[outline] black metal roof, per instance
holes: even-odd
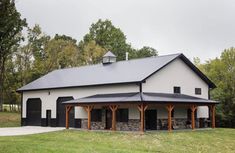
[[[214,83],[211,81],[198,69],[182,54],[173,54],[169,55],[144,58],[125,61],[121,61],[106,65],[100,64],[63,69],[55,70],[40,78],[22,87],[17,90],[18,92],[25,91],[38,90],[49,89],[68,88],[77,87],[92,86],[103,85],[116,84],[135,83],[139,83],[144,81],[151,76],[157,72],[176,59],[180,58],[203,80],[207,83],[210,88],[216,87]]]
[[[65,104],[88,104],[93,103],[91,104],[104,103],[132,103],[141,102],[160,103],[188,103],[207,104],[217,104],[218,102],[216,101],[205,99],[200,98],[187,95],[183,94],[179,94],[161,93],[156,93],[142,92],[144,93],[138,92],[134,92],[132,93],[125,93],[105,94],[99,94],[86,97],[72,100],[65,102],[62,103]]]

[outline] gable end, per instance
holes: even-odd
[[[216,88],[216,85],[204,74],[186,57],[182,54],[179,54],[178,56],[170,61],[159,69],[148,76],[141,81],[144,82],[150,77],[159,71],[164,68],[171,63],[177,59],[180,59],[195,72],[202,80],[208,84],[209,88]]]

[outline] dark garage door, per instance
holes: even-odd
[[[27,116],[26,125],[37,126],[41,126],[41,102],[40,98],[37,98],[33,99],[28,99],[26,104],[27,110],[27,114],[26,114]]]
[[[64,105],[61,103],[69,100],[71,100],[74,98],[72,97],[59,97],[57,100],[57,126],[61,127],[65,127],[65,122],[66,114],[65,105]],[[74,108],[72,108],[71,112],[70,110],[69,121],[69,125],[70,127],[74,127]]]

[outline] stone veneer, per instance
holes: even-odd
[[[140,126],[140,120],[138,119],[129,119],[128,122],[116,122],[116,130],[123,131],[138,131]],[[91,129],[94,130],[104,130],[105,128],[105,122],[103,121],[101,122],[91,122]],[[83,129],[87,129],[87,124],[88,120],[86,119],[81,119],[81,128]]]
[[[128,122],[116,122],[116,130],[123,131],[138,131],[140,126],[140,120],[138,119],[129,119]],[[105,113],[106,115],[105,109],[102,109],[102,119],[101,117],[102,121],[100,122],[91,122],[91,129],[94,130],[104,130],[106,125],[106,118]],[[87,124],[88,120],[86,119],[81,119],[81,128],[86,129],[87,129]]]
[[[140,127],[140,119],[129,119],[128,122],[116,122],[116,130],[121,131],[139,131]],[[94,130],[104,130],[106,125],[106,120],[105,113],[106,115],[105,109],[102,109],[102,118],[101,122],[91,122],[91,129]],[[188,119],[186,118],[174,118],[177,129],[186,129],[186,123]],[[167,130],[168,119],[162,119],[157,119],[157,130]],[[88,120],[86,119],[81,119],[81,128],[83,129],[87,129],[87,124]],[[195,126],[196,128],[199,127],[198,120],[195,121]],[[164,127],[166,128],[162,129],[160,124],[160,120],[161,120],[162,124],[166,126]]]
[[[116,125],[116,129],[120,131],[138,131],[140,126],[140,120],[138,119],[129,119],[128,122],[117,122]]]
[[[186,118],[175,118],[174,121],[175,119],[175,123],[179,130],[180,129],[185,129],[190,128],[186,126],[186,122],[189,120]],[[167,128],[168,120],[168,119],[158,119],[157,129],[160,130],[161,130],[160,120],[161,120],[162,124],[164,124]],[[198,120],[195,120],[195,128],[198,128],[199,127],[198,122]],[[172,126],[174,126],[173,123]],[[191,124],[190,125],[191,127]]]
[[[116,130],[121,131],[139,131],[140,125],[140,120],[138,119],[129,119],[128,122],[116,122]],[[189,128],[191,127],[186,127],[187,118],[176,118],[174,119],[176,123],[177,129],[184,129]],[[94,130],[104,130],[105,128],[105,119],[104,121],[102,117],[102,122],[91,122],[91,129]],[[168,119],[159,119],[157,121],[157,130],[167,130]],[[81,119],[81,128],[83,129],[87,129],[87,119]],[[162,124],[166,126],[165,127],[164,129],[161,129],[160,120],[161,120]],[[196,128],[199,127],[198,122],[196,119],[195,126]]]

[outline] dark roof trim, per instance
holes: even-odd
[[[82,103],[61,103],[64,105],[73,105],[77,106],[82,105],[86,105],[101,104],[118,104],[116,103],[125,104],[140,104],[144,103],[153,104],[161,104],[159,105],[166,104],[174,104],[179,105],[184,104],[193,105],[206,106],[210,105],[219,104],[219,102],[212,102],[208,103],[204,102],[192,102],[188,101],[187,103],[187,101],[181,102],[176,102],[166,101],[168,102],[163,101],[159,101],[155,102],[151,101],[133,101],[129,102],[121,101],[114,101],[112,102],[94,102],[84,103],[86,102]]]
[[[61,89],[74,88],[81,88],[88,87],[103,86],[116,85],[131,84],[135,84],[137,85],[141,82],[136,82],[137,81],[133,82],[127,82],[111,83],[104,84],[90,85],[74,86],[58,87],[52,88],[48,88],[32,89],[20,90],[16,90],[16,92],[21,93],[27,91],[32,91],[47,90]]]
[[[170,61],[162,67],[148,76],[144,79],[141,81],[143,82],[145,81],[150,77],[165,67],[174,61],[179,58],[193,70],[202,80],[208,84],[209,88],[216,88],[216,85],[205,75],[192,63],[189,59],[182,54],[179,54],[178,56]]]

